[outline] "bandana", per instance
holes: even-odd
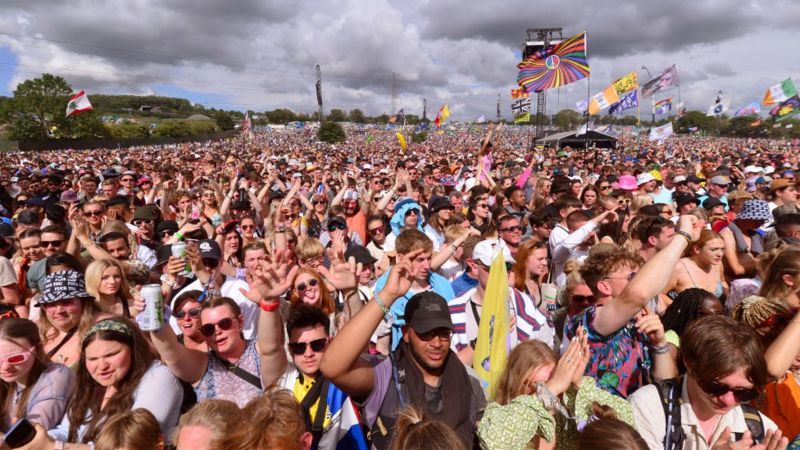
[[[101,331],[114,331],[133,338],[133,330],[125,323],[112,319],[106,319],[97,323],[90,328],[84,337],[83,342],[90,338],[94,334]]]

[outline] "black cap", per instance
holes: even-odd
[[[200,241],[199,246],[200,255],[202,259],[211,259],[217,262],[219,262],[221,258],[221,250],[219,244],[214,240],[209,239],[205,239]]]
[[[425,291],[416,294],[408,301],[404,313],[406,325],[412,328],[416,333],[425,333],[440,328],[453,329],[453,324],[447,303],[442,296],[431,291]]]
[[[162,245],[158,250],[156,254],[157,258],[157,262],[152,269],[160,268],[160,266],[168,262],[170,257],[172,256],[171,243],[166,245]]]
[[[454,209],[454,207],[447,197],[440,196],[436,196],[430,201],[429,206],[429,212],[434,213],[443,209]]]
[[[345,219],[339,216],[331,216],[328,220],[326,226],[329,227],[333,224],[340,224],[346,227],[347,226],[346,221]]]
[[[699,202],[697,198],[689,194],[682,193],[675,196],[675,202],[679,208],[687,204],[691,203],[695,203],[695,205],[699,205]]]
[[[168,231],[173,234],[177,232],[179,229],[177,222],[173,220],[166,220],[160,222],[156,228],[156,233],[159,237],[164,231]]]
[[[704,200],[703,204],[703,208],[708,210],[718,206],[723,206],[725,205],[722,201],[717,198],[713,197],[709,197]]]
[[[352,245],[345,251],[345,258],[349,260],[350,256],[354,258],[356,262],[366,266],[366,265],[373,264],[378,260],[372,256],[368,249],[360,245]]]

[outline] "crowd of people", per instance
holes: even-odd
[[[680,136],[656,143],[625,134],[613,148],[531,148],[528,129],[486,125],[431,132],[425,142],[399,147],[393,131],[349,127],[346,142],[334,145],[318,142],[313,132],[302,129],[269,130],[222,141],[100,150],[0,154],[0,419],[4,432],[25,418],[37,431],[25,449],[477,449],[800,449],[800,206],[796,176],[800,153],[797,142]],[[508,273],[507,306],[507,357],[502,365],[480,355],[483,307],[503,265]],[[476,366],[499,375],[491,385],[475,371]]]

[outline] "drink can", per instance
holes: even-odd
[[[141,288],[140,294],[145,304],[145,309],[136,316],[136,320],[141,330],[146,331],[153,331],[161,329],[164,325],[163,312],[162,308],[163,302],[161,290],[161,285],[157,284],[148,284]]]
[[[180,241],[182,242],[177,242],[171,245],[171,250],[172,256],[179,258],[186,258],[186,249],[187,243]]]
[[[557,300],[557,288],[554,284],[550,283],[543,283],[541,286],[541,293],[542,299],[546,306],[547,311],[553,311],[559,308]]]

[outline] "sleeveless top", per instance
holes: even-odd
[[[717,298],[721,299],[724,292],[724,287],[721,281],[718,281],[714,290],[712,293]],[[693,279],[689,270],[685,263],[686,262],[681,261],[681,263],[684,267],[689,278],[693,285],[696,289],[698,286],[694,279]],[[676,290],[670,290],[667,295],[673,300],[675,300],[679,294]]]
[[[208,357],[209,361],[207,369],[203,376],[194,389],[199,403],[208,399],[223,399],[232,401],[242,408],[252,399],[263,394],[263,390],[257,388],[226,368],[214,352],[209,350]],[[238,367],[260,378],[260,358],[256,348],[256,340],[249,340],[239,361]]]

